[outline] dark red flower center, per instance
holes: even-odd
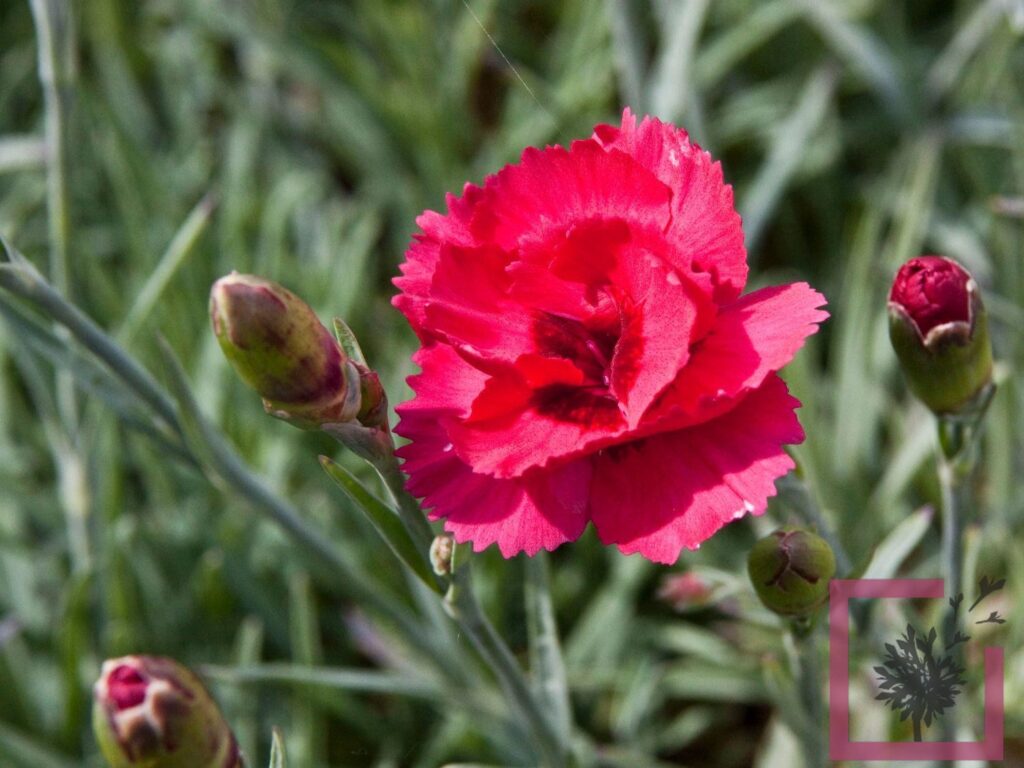
[[[562,317],[547,313],[540,313],[535,319],[532,332],[541,354],[547,357],[561,358],[571,362],[585,375],[585,386],[606,389],[610,386],[611,365],[618,339],[618,322],[616,318],[614,328],[609,324],[603,326],[590,326],[576,319]]]
[[[539,352],[543,357],[567,361],[580,372],[580,380],[576,382],[558,382],[542,385],[535,390],[532,401],[537,411],[564,421],[583,423],[613,424],[621,419],[618,400],[611,390],[613,370],[620,338],[620,322],[618,309],[596,313],[586,322],[542,312],[535,318],[532,331]]]
[[[966,287],[971,276],[952,260],[935,256],[914,258],[902,266],[894,281],[889,300],[899,304],[915,323],[922,336],[926,336],[931,329],[947,322],[970,322],[969,295]]]
[[[110,699],[114,704],[116,711],[121,711],[141,704],[145,699],[147,682],[135,668],[126,665],[122,665],[114,669],[108,677],[107,685],[108,695]]]

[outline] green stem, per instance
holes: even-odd
[[[562,768],[565,764],[565,757],[551,723],[544,710],[531,691],[520,666],[483,611],[472,588],[469,563],[464,563],[456,567],[452,575],[452,584],[446,603],[450,613],[469,638],[480,655],[495,674],[506,697],[525,725],[540,754],[544,768]]]
[[[941,557],[947,597],[954,597],[962,592],[962,571],[963,555],[962,522],[960,515],[965,490],[953,461],[944,457],[939,458],[938,472],[941,497],[942,534]]]
[[[942,526],[941,537],[941,566],[945,581],[945,593],[948,598],[954,598],[963,592],[963,513],[968,507],[968,481],[973,465],[973,441],[976,424],[965,424],[960,418],[939,416],[937,421],[939,445],[937,469],[940,489]],[[956,741],[959,709],[952,707],[941,720],[943,740]],[[950,645],[959,629],[959,611],[948,610],[943,628],[943,643]],[[963,645],[958,643],[950,651],[955,664],[963,666]]]
[[[800,699],[805,711],[807,726],[801,736],[801,745],[804,756],[804,768],[824,768],[827,764],[827,751],[824,739],[826,729],[822,691],[822,681],[819,658],[815,642],[815,633],[811,629],[793,626],[792,630],[798,661],[797,682]]]
[[[6,253],[10,263],[0,263],[0,287],[25,300],[70,332],[74,338],[97,357],[153,410],[155,414],[177,433],[182,434],[173,402],[149,373],[94,322],[44,279],[41,274],[14,249],[7,245]]]
[[[397,505],[400,516],[417,546],[425,552],[429,549],[435,535],[419,503],[405,488],[405,479],[394,452],[393,442],[390,451],[382,458],[374,462],[375,467],[387,486]]]
[[[497,678],[506,696],[530,732],[546,766],[558,768],[564,764],[564,754],[549,718],[530,688],[523,672],[509,649],[484,613],[471,586],[469,563],[461,563],[453,570],[448,594],[445,601],[449,611]],[[418,502],[405,488],[405,479],[394,453],[393,449],[374,464],[397,503],[402,518],[417,543],[428,549],[434,535]]]

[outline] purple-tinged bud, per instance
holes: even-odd
[[[748,555],[748,569],[750,580],[763,604],[771,611],[787,617],[805,617],[817,610],[828,598],[830,580],[835,575],[836,563],[832,549],[825,540],[813,533],[801,529],[783,528],[758,541]]]
[[[130,656],[106,661],[94,690],[93,728],[102,753],[112,768],[240,768],[244,765],[234,736],[215,703],[199,679],[189,670],[171,659],[145,656]]]
[[[658,598],[669,605],[675,610],[680,612],[707,605],[711,597],[711,588],[701,577],[692,572],[669,574],[662,581],[657,593]]]
[[[359,368],[347,358],[337,340],[321,323],[310,306],[289,290],[271,281],[256,276],[233,273],[218,280],[211,289],[210,312],[213,330],[225,355],[242,379],[260,394],[269,413],[303,427],[313,428],[328,423],[348,422],[358,417],[361,411],[376,408],[377,402],[363,401],[363,385]]]
[[[912,259],[902,266],[896,276],[889,296],[890,337],[910,390],[936,414],[954,414],[967,408],[990,386],[992,371],[992,354],[985,311],[977,284],[968,272],[953,260],[935,255]]]

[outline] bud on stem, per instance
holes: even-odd
[[[890,338],[911,391],[936,414],[955,414],[968,409],[991,387],[992,354],[985,311],[977,284],[968,272],[953,260],[937,256],[924,256],[907,261],[896,275],[889,298]]]
[[[170,659],[144,656],[131,656],[105,661],[100,678],[94,687],[93,728],[102,753],[113,768],[242,768],[243,764],[234,736],[211,697],[199,679],[185,667]]]
[[[218,280],[211,289],[210,312],[213,330],[225,355],[242,379],[261,395],[268,413],[304,428],[319,428],[325,425],[359,422],[376,428],[387,409],[383,391],[376,374],[348,357],[334,336],[322,325],[310,306],[293,293],[277,283],[256,276],[233,273]]]
[[[796,528],[783,528],[756,542],[748,557],[748,571],[753,586],[764,605],[777,614],[795,618],[809,616],[827,600],[830,580],[835,575],[836,565],[834,554],[826,541],[814,533]]]

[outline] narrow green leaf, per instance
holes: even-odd
[[[65,328],[85,347],[98,357],[119,378],[163,419],[172,428],[178,428],[174,405],[149,372],[130,356],[106,333],[77,307],[71,304],[16,250],[0,238],[0,287],[26,300]]]
[[[637,111],[642,113],[647,109],[643,89],[645,67],[644,56],[645,43],[642,33],[642,25],[636,17],[635,0],[606,0],[606,11],[613,42],[612,49],[615,65],[619,78],[623,101]]]
[[[287,768],[287,762],[282,734],[279,728],[274,727],[272,733],[272,739],[269,768]]]
[[[292,574],[288,581],[289,593],[289,625],[291,632],[291,656],[298,665],[314,670],[320,662],[322,654],[320,643],[318,618],[308,574],[299,571]],[[293,731],[291,744],[296,761],[303,765],[320,765],[323,760],[322,748],[323,736],[322,718],[314,701],[302,696],[292,696],[291,703]]]
[[[547,711],[557,738],[564,751],[568,750],[571,741],[572,729],[569,690],[550,590],[550,578],[546,552],[542,551],[526,560],[526,603],[531,671],[534,678],[534,685],[542,705]]]
[[[320,456],[320,462],[326,473],[344,492],[353,503],[366,517],[398,558],[425,584],[439,594],[443,593],[440,582],[429,566],[424,553],[417,548],[403,523],[396,512],[364,487],[349,471],[326,456]]]
[[[231,691],[231,695],[225,703],[232,705],[226,711],[243,753],[255,757],[258,737],[258,698],[235,691]],[[256,616],[247,616],[237,631],[232,658],[234,664],[238,667],[246,667],[258,665],[262,657],[264,638],[264,628],[262,623]]]
[[[950,43],[933,62],[926,78],[926,86],[930,96],[934,101],[942,98],[962,76],[967,63],[994,30],[998,28],[999,21],[1008,11],[1008,7],[1004,0],[987,0],[976,6],[970,16],[958,26],[957,31]]]
[[[343,319],[336,317],[333,320],[333,326],[336,338],[349,358],[355,362],[365,366],[367,365],[366,359],[356,335]]]
[[[881,98],[892,114],[902,116],[907,113],[907,103],[892,55],[882,42],[870,32],[856,23],[845,18],[840,14],[832,0],[798,0],[810,24],[815,27],[832,49],[868,82]]]
[[[691,69],[696,53],[699,35],[709,4],[709,0],[679,0],[666,11],[666,18],[661,30],[665,32],[661,51],[648,90],[651,95],[651,111],[663,120],[670,122],[678,122],[686,109],[688,96],[693,84]]]
[[[122,323],[118,337],[122,344],[129,345],[146,321],[170,282],[189,256],[194,252],[195,245],[206,230],[217,201],[212,193],[207,193],[195,206],[171,241],[155,268],[137,294],[135,300]]]
[[[203,668],[204,675],[224,683],[233,685],[260,684],[294,685],[301,688],[318,689],[334,689],[344,691],[391,694],[436,701],[441,692],[435,683],[422,677],[415,677],[406,672],[399,673],[327,667],[313,667],[284,663],[269,663],[260,665],[233,668],[212,666]]]
[[[11,171],[44,166],[46,147],[45,141],[34,136],[0,136],[0,174]]]
[[[864,573],[863,579],[881,579],[894,577],[905,560],[919,543],[931,526],[934,512],[930,507],[925,507],[913,513],[891,531],[876,548],[871,561]]]
[[[695,78],[703,90],[711,88],[730,72],[735,71],[740,61],[784,28],[800,15],[800,9],[793,0],[773,0],[756,4],[735,23],[730,25],[704,47],[695,63]]]
[[[748,251],[754,252],[758,241],[782,194],[806,153],[807,144],[824,118],[835,89],[836,72],[828,66],[817,69],[807,81],[793,110],[784,122],[776,129],[773,143],[755,178],[740,205]]]
[[[14,768],[74,768],[80,764],[55,751],[45,744],[5,724],[0,721],[0,764]]]

